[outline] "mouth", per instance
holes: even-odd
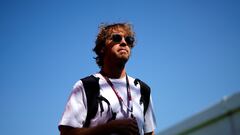
[[[119,49],[118,52],[128,53],[128,50],[126,49]]]

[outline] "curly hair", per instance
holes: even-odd
[[[133,30],[133,26],[129,23],[118,23],[108,24],[104,23],[99,26],[99,32],[96,38],[95,43],[95,48],[94,46],[93,50],[96,54],[95,60],[96,60],[97,65],[101,68],[103,66],[103,62],[104,52],[101,50],[103,50],[105,46],[105,42],[108,37],[112,35],[111,34],[113,31],[114,30],[121,28],[130,36],[135,37],[135,32]],[[135,44],[135,41],[132,46],[129,47],[133,48]]]

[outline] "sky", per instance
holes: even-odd
[[[94,59],[95,55],[92,51],[98,30],[98,26],[102,23],[127,22],[133,24],[136,35],[137,44],[133,49],[131,57],[126,66],[127,71],[130,76],[139,78],[151,86],[155,113],[157,121],[157,133],[219,102],[223,97],[228,96],[240,91],[240,2],[235,0],[130,0],[113,1],[109,0],[60,0],[56,1],[50,0],[0,0],[0,7],[0,120],[0,128],[1,134],[16,135],[55,135],[59,134],[57,127],[73,85],[79,79],[99,71]]]

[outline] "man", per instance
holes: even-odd
[[[144,106],[140,103],[141,99],[140,84],[135,84],[135,79],[127,75],[126,72],[125,65],[129,59],[131,51],[135,44],[135,35],[130,24],[126,23],[114,23],[116,24],[102,25],[96,40],[96,45],[93,51],[97,54],[96,62],[100,68],[100,72],[93,75],[95,78],[99,78],[99,88],[100,94],[102,100],[98,103],[96,114],[94,116],[86,126],[87,121],[86,119],[89,112],[88,107],[88,102],[84,85],[82,80],[80,80],[74,85],[72,93],[67,103],[65,111],[59,124],[59,128],[61,135],[112,135],[110,134],[119,135],[153,135],[155,127],[155,120],[152,103],[151,95],[148,97],[150,100],[146,111],[144,111]]]

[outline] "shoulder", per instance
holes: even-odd
[[[72,88],[72,94],[83,93],[85,93],[86,84],[87,85],[91,86],[91,84],[95,83],[97,78],[95,75],[96,74],[91,74],[93,75],[86,76],[81,78],[75,82]]]
[[[143,89],[149,89],[150,91],[150,86],[144,81],[142,79],[136,78],[129,76],[128,75],[129,81],[130,81],[134,83],[134,85],[140,85],[142,87],[146,87]]]
[[[73,89],[77,89],[81,88],[83,84],[82,85],[82,80],[80,80],[82,79],[78,80],[74,83],[73,88]]]
[[[99,85],[99,77],[98,77],[94,74],[89,76],[88,76],[81,79],[80,79],[84,88],[91,89],[97,87],[98,89]]]
[[[91,74],[91,75],[80,78],[74,85],[74,88],[83,87],[84,84],[83,83],[91,81],[94,79],[98,79],[99,78],[97,74]]]
[[[81,80],[79,80],[75,82],[72,88],[70,99],[78,99],[80,97],[84,96],[85,94],[83,85]]]

